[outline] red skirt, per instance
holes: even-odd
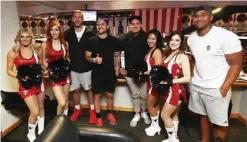
[[[46,85],[44,82],[44,80],[43,80],[41,85],[37,86],[33,86],[32,88],[28,89],[24,88],[18,80],[19,88],[19,95],[21,95],[21,98],[24,99],[30,96],[36,95],[40,93],[45,91],[47,86]]]
[[[155,89],[151,86],[151,82],[149,78],[147,82],[147,87],[148,95],[152,95],[153,96],[158,97],[159,94],[156,89]]]
[[[72,83],[71,82],[71,77],[70,76],[66,78],[68,79],[63,79],[56,81],[52,81],[50,80],[51,87],[60,86],[64,86],[64,85]]]
[[[185,90],[183,86],[178,84],[173,84],[171,88],[170,86],[170,88],[164,95],[165,102],[174,106],[178,106],[179,104],[179,100],[186,103],[188,100],[188,98],[187,98]]]

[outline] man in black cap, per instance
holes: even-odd
[[[191,52],[194,57],[195,61],[194,70],[194,75],[190,84],[189,85],[190,92],[191,94],[189,102],[189,109],[194,112],[201,115],[201,122],[202,142],[210,142],[210,129],[213,124],[215,140],[218,142],[225,142],[227,134],[228,118],[228,109],[231,98],[231,87],[232,83],[236,80],[241,70],[242,66],[242,52],[241,42],[235,34],[220,27],[213,26],[211,23],[213,18],[212,9],[208,6],[200,6],[195,9],[195,14],[193,19],[197,30],[191,34],[187,41],[189,47]]]
[[[116,120],[113,114],[113,94],[115,90],[116,81],[119,74],[119,62],[114,61],[114,55],[118,60],[116,61],[120,61],[120,56],[119,51],[121,46],[120,41],[116,38],[110,35],[108,35],[107,31],[109,28],[109,20],[105,18],[101,19],[99,19],[96,26],[97,30],[97,36],[93,37],[89,39],[85,55],[87,60],[92,63],[94,63],[94,67],[92,71],[92,90],[95,96],[94,95],[94,100],[95,108],[97,119],[96,125],[99,126],[103,126],[102,115],[101,117],[100,110],[101,112],[100,105],[101,93],[105,93],[106,94],[106,98],[108,109],[108,113],[107,117],[110,122],[110,124],[114,125],[116,124]]]
[[[133,70],[135,62],[139,62],[144,61],[145,56],[147,53],[149,49],[147,43],[147,39],[146,34],[142,29],[142,20],[140,16],[132,16],[129,18],[130,28],[130,32],[126,34],[122,37],[120,39],[122,43],[122,49],[124,52],[125,63],[125,67],[121,67],[120,72],[123,76],[124,75],[132,94],[133,102],[135,113],[134,118],[130,121],[130,126],[135,127],[140,120],[141,116],[144,120],[145,124],[150,124],[150,120],[147,114],[146,109],[146,108],[147,86],[146,81],[139,81],[134,79],[134,74]]]

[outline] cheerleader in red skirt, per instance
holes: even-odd
[[[151,126],[145,129],[146,135],[150,136],[154,136],[157,132],[159,134],[161,130],[160,125],[159,127],[159,122],[158,118],[159,118],[160,107],[158,102],[159,96],[158,92],[153,88],[152,88],[150,75],[148,78],[147,85],[148,92],[147,99],[147,108],[149,112],[151,119]],[[151,68],[156,65],[161,65],[162,59],[162,38],[161,34],[158,30],[154,29],[150,31],[149,30],[148,35],[147,42],[150,48],[150,49],[145,58],[145,60],[147,64],[148,70],[146,73],[146,74],[150,74]]]
[[[32,142],[36,139],[35,130],[37,123],[36,121],[38,120],[38,135],[42,132],[44,128],[44,96],[45,86],[43,82],[43,78],[41,65],[39,63],[38,53],[38,49],[35,44],[35,38],[31,31],[27,29],[21,29],[17,34],[15,41],[16,44],[11,51],[8,52],[7,59],[7,72],[9,76],[13,77],[18,78],[19,89],[19,93],[21,97],[25,102],[29,108],[30,114],[28,121],[28,132],[27,136],[29,141]],[[17,72],[12,70],[15,65]]]
[[[71,80],[69,74],[69,69],[64,69],[69,67],[68,66],[69,56],[68,49],[67,45],[68,46],[67,42],[65,42],[63,34],[63,30],[59,22],[55,20],[53,20],[48,23],[47,30],[47,41],[42,43],[41,47],[42,49],[42,64],[48,71],[50,83],[55,96],[58,102],[57,113],[57,114],[61,114],[68,115],[68,97]]]
[[[177,136],[178,126],[179,121],[178,118],[178,109],[177,109],[181,102],[187,102],[187,98],[186,95],[185,90],[182,84],[185,84],[189,82],[191,77],[190,65],[188,57],[184,54],[185,48],[182,43],[183,43],[183,36],[178,32],[174,31],[169,35],[168,40],[168,47],[166,48],[164,60],[163,59],[162,66],[166,67],[172,75],[173,80],[172,81],[172,85],[168,91],[167,90],[164,96],[165,96],[165,103],[162,110],[161,116],[164,122],[168,136],[168,139],[161,141],[164,142],[179,142],[179,140]]]

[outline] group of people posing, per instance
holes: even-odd
[[[146,32],[142,30],[142,19],[138,16],[132,16],[129,18],[130,28],[130,32],[119,38],[119,39],[108,34],[109,24],[109,20],[106,18],[99,19],[96,26],[97,34],[95,35],[90,29],[83,25],[83,15],[81,10],[74,10],[72,20],[75,26],[64,32],[58,21],[52,20],[48,23],[47,30],[47,40],[41,44],[41,48],[38,48],[35,43],[35,38],[29,29],[21,29],[17,34],[15,41],[16,44],[8,54],[7,59],[7,71],[8,75],[18,78],[19,86],[19,93],[26,103],[30,111],[28,123],[28,131],[27,138],[32,142],[36,139],[35,128],[38,123],[38,135],[44,130],[44,98],[46,87],[46,83],[42,80],[39,85],[35,85],[27,88],[23,87],[22,82],[28,81],[29,77],[20,77],[18,72],[13,70],[14,64],[17,69],[21,66],[28,65],[40,64],[44,72],[48,72],[49,78],[49,83],[58,102],[57,110],[57,114],[61,114],[68,115],[68,96],[70,91],[72,92],[75,105],[74,111],[70,118],[74,123],[82,114],[80,106],[80,95],[83,90],[87,91],[90,108],[89,113],[90,114],[89,123],[98,126],[103,126],[100,100],[103,92],[106,96],[106,100],[108,109],[107,118],[112,125],[116,125],[117,121],[113,112],[113,102],[114,94],[117,78],[120,74],[124,76],[130,89],[132,95],[135,114],[133,118],[130,122],[130,127],[136,127],[142,117],[145,123],[151,125],[145,129],[146,135],[153,136],[160,133],[159,117],[160,115],[164,123],[169,138],[162,142],[178,142],[179,140],[177,133],[179,124],[178,115],[178,108],[181,103],[189,101],[189,109],[194,112],[201,115],[202,142],[210,142],[210,131],[211,127],[215,128],[214,133],[215,139],[225,141],[228,123],[228,108],[231,97],[231,93],[230,89],[231,85],[236,79],[241,69],[242,59],[241,52],[242,48],[237,36],[230,32],[221,28],[213,26],[211,23],[213,17],[211,8],[207,6],[201,6],[195,9],[194,23],[198,30],[194,32],[188,37],[187,43],[194,58],[190,61],[187,55],[185,54],[184,35],[177,31],[172,32],[168,38],[167,46],[164,51],[161,33],[155,29]],[[172,86],[164,93],[160,93],[151,86],[150,73],[152,67],[158,65],[166,67],[172,75]],[[133,68],[137,61],[145,61],[147,65],[147,70],[144,74],[147,76],[147,80],[135,80]],[[187,98],[183,84],[188,84],[191,96]],[[120,52],[124,51],[124,68],[120,64]],[[159,102],[160,97],[164,98],[165,102],[162,110]],[[67,64],[69,64],[69,68],[62,66]],[[65,73],[70,71],[70,75]]]

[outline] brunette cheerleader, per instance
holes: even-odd
[[[146,128],[145,131],[148,136],[153,136],[157,133],[159,134],[161,130],[158,119],[159,117],[160,107],[158,101],[159,95],[157,91],[152,87],[150,75],[147,82],[148,93],[147,100],[147,108],[150,114],[151,118],[151,123],[150,127]],[[145,58],[145,60],[147,64],[148,70],[146,73],[146,74],[150,74],[151,68],[156,65],[161,65],[162,59],[162,38],[161,34],[158,30],[154,29],[150,31],[149,30],[148,35],[147,42],[149,46],[150,49]]]
[[[169,35],[168,40],[168,46],[165,51],[165,56],[162,65],[166,67],[172,75],[173,80],[172,81],[172,85],[168,91],[164,94],[165,96],[165,103],[162,110],[161,115],[162,118],[165,124],[165,127],[168,135],[168,139],[161,141],[164,142],[179,142],[177,135],[179,121],[178,118],[178,108],[182,101],[185,102],[187,101],[185,90],[182,84],[184,84],[189,83],[191,76],[190,65],[188,57],[184,54],[185,48],[183,45],[183,37],[180,32],[174,31]]]

